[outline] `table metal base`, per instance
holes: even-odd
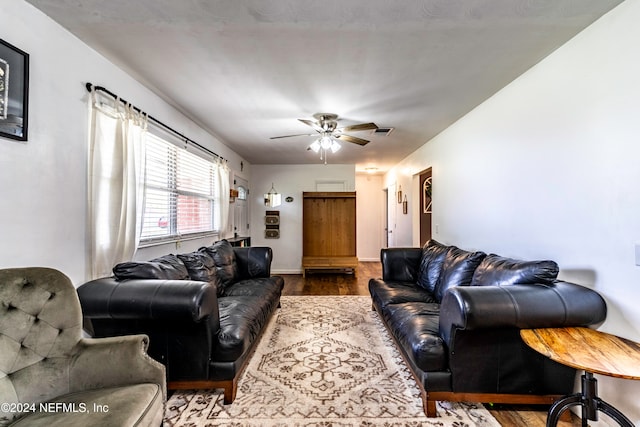
[[[636,427],[627,417],[614,407],[604,401],[597,396],[597,381],[591,372],[586,371],[582,376],[582,392],[565,397],[553,404],[550,409],[547,420],[547,427],[556,427],[561,414],[572,406],[582,405],[582,426],[587,427],[587,420],[598,421],[598,411],[605,413],[623,427]]]

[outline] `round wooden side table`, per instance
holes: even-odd
[[[587,427],[587,420],[598,421],[598,411],[605,413],[623,427],[634,427],[633,423],[617,409],[597,396],[597,381],[593,374],[600,374],[613,377],[640,380],[640,344],[617,336],[582,327],[523,329],[520,334],[524,342],[534,350],[557,362],[583,371],[581,392],[564,397],[553,404],[550,409],[547,420],[547,427],[555,427],[561,414],[572,406],[582,405],[582,426]]]

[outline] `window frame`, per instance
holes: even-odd
[[[211,237],[216,238],[220,237],[220,230],[215,228],[220,226],[219,209],[221,186],[217,179],[217,173],[216,168],[220,166],[210,156],[199,150],[194,149],[182,142],[175,142],[154,132],[147,131],[145,138],[145,159],[144,186],[145,200],[142,209],[139,248],[143,248],[165,244]],[[211,215],[209,219],[212,229],[208,230],[180,233],[178,223],[180,213],[178,204],[180,196],[193,197],[197,200],[209,200]],[[169,233],[165,235],[154,235],[144,237],[145,225],[149,215],[147,211],[147,189],[152,189],[158,192],[166,191],[169,205],[169,217],[168,221]],[[181,149],[188,156],[194,156],[198,158],[197,162],[207,162],[207,172],[210,183],[210,192],[205,197],[203,192],[191,191],[183,188],[179,188],[178,181],[180,173],[179,168],[187,167],[187,162],[181,161]],[[167,147],[168,155],[173,158],[167,160],[166,181],[168,186],[164,187],[148,182],[149,155],[147,151],[150,139]]]

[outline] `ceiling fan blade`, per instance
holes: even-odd
[[[301,136],[309,136],[314,135],[316,134],[312,134],[306,133],[308,134],[298,134],[288,135],[272,137],[268,138],[270,139],[276,139],[292,137]]]
[[[363,146],[369,143],[370,141],[360,138],[349,135],[342,134],[342,135],[335,137],[338,139],[357,144]]]
[[[311,127],[318,132],[322,132],[324,131],[317,123],[310,120],[304,119],[297,119],[300,121],[303,123],[304,123]]]
[[[371,130],[376,129],[379,127],[374,123],[369,122],[371,123],[365,123],[348,126],[344,127],[340,129],[344,132],[349,132],[367,130]]]

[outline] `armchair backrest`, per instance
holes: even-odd
[[[39,403],[69,392],[69,367],[74,350],[81,337],[82,320],[81,310],[76,291],[69,278],[59,271],[47,268],[32,267],[34,268],[16,268],[0,270],[0,403]],[[8,413],[0,413],[0,424],[13,416]]]

